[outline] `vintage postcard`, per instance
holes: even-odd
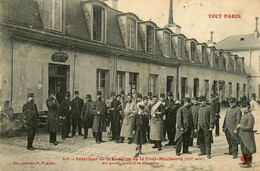
[[[0,152],[0,170],[6,171],[37,170],[89,171],[96,170],[211,170],[215,171],[260,170],[260,156],[258,151],[260,139],[260,29],[259,19],[260,15],[260,0],[127,0],[0,0]]]

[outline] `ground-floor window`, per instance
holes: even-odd
[[[232,82],[229,82],[229,97],[232,97]]]
[[[134,73],[130,72],[129,75],[129,88],[130,88],[129,92],[133,91],[131,90],[134,89],[138,92],[138,73]]]
[[[174,77],[172,76],[167,76],[167,95],[168,93],[168,92],[172,92],[174,95],[174,81],[173,83]]]
[[[109,95],[109,71],[100,69],[97,69],[96,83],[96,87],[97,91],[102,91],[103,94],[106,99]]]
[[[125,91],[125,72],[122,72],[118,71],[117,74],[117,81],[116,79],[117,83],[116,81],[117,85],[116,83],[117,87],[117,91],[116,91],[118,95],[121,91]]]
[[[209,101],[209,80],[204,80],[204,81],[205,95],[207,100]]]
[[[183,99],[186,95],[187,92],[188,94],[188,79],[184,77],[182,77],[181,80],[181,99]]]
[[[152,94],[157,94],[157,90],[156,92],[157,89],[158,75],[156,75],[150,74],[149,77],[149,84],[148,91],[154,93]]]
[[[194,86],[193,89],[194,87],[193,93],[194,91],[194,97],[199,97],[199,79],[198,78],[194,78]]]

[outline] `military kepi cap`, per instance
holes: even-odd
[[[199,98],[199,102],[206,101],[206,97],[204,96],[200,96]]]
[[[172,92],[168,92],[168,96],[173,96],[173,93]]]
[[[210,98],[215,98],[216,96],[215,92],[214,94],[213,92],[210,96],[212,97]]]
[[[190,98],[186,97],[183,99],[184,103],[188,102],[189,104],[190,102]]]
[[[86,98],[90,98],[88,99],[92,98],[90,94],[88,94],[87,93]]]
[[[236,103],[236,98],[230,98],[229,101],[229,103]]]
[[[165,94],[163,93],[161,93],[160,96],[161,98],[165,98]]]
[[[65,95],[65,97],[70,97],[71,96],[70,92],[66,92]]]
[[[27,97],[29,98],[31,98],[29,97],[34,98],[34,93],[28,93]]]
[[[102,92],[101,91],[97,91],[97,96],[102,96]]]
[[[75,91],[74,93],[75,95],[79,95],[79,91]]]

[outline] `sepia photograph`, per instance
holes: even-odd
[[[258,151],[260,142],[260,13],[260,0],[107,0],[0,0],[0,170],[7,171],[55,171],[90,171],[95,170],[120,171],[152,170],[168,171],[229,171],[260,170],[260,155]]]

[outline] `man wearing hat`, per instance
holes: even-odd
[[[91,111],[91,107],[93,103],[92,98],[90,94],[86,95],[86,101],[83,107],[81,118],[83,122],[84,134],[84,138],[82,139],[87,139],[88,135],[88,129],[93,127],[94,116],[92,112]],[[95,137],[93,130],[92,132],[94,137]]]
[[[83,98],[82,100],[79,96],[79,94],[80,96],[79,91],[75,91],[75,97],[72,101],[72,118],[71,116],[72,120],[72,137],[75,136],[76,130],[78,127],[78,134],[82,136],[83,136],[82,132],[81,128],[82,130],[82,123],[80,115],[81,117],[81,115],[84,104]]]
[[[240,143],[242,155],[243,155],[244,162],[239,164],[244,168],[249,168],[253,166],[251,166],[253,157],[252,154],[256,153],[256,147],[254,133],[253,129],[254,127],[254,117],[252,114],[250,109],[246,109],[245,111],[244,109],[244,114],[243,114],[240,122],[237,126],[237,127],[239,130],[239,135],[241,139]]]
[[[68,91],[65,95],[65,99],[61,102],[60,107],[60,119],[62,124],[61,129],[61,135],[63,140],[65,140],[65,138],[69,138],[69,134],[71,125],[70,121],[71,109],[71,104],[70,97],[71,97],[69,92]]]
[[[165,113],[165,109],[162,103],[162,100],[158,101],[158,97],[156,96],[154,96],[153,99],[155,102],[156,103],[152,106],[151,113],[150,131],[150,140],[154,141],[154,146],[151,148],[158,148],[158,151],[160,151],[162,150],[162,146],[161,142],[164,140],[163,129],[163,116]],[[161,94],[160,98],[165,98],[165,95]]]
[[[56,134],[58,130],[59,116],[59,108],[60,106],[56,98],[55,92],[50,92],[49,95],[50,93],[49,97],[46,101],[47,109],[48,107],[47,122],[46,128],[50,133],[50,138],[49,142],[55,144],[53,145],[58,145],[58,143],[56,139]]]
[[[94,120],[92,129],[95,133],[95,135],[96,143],[99,144],[102,142],[104,142],[102,139],[102,132],[106,132],[106,124],[107,112],[107,108],[105,103],[102,99],[102,93],[103,92],[99,91],[97,93],[97,99],[93,104],[91,108],[92,112],[94,115]]]
[[[220,114],[219,116],[220,110],[220,103],[219,103],[217,95],[214,93],[212,94],[211,95],[212,101],[210,105],[215,115],[215,123],[216,127],[215,132],[215,136],[219,136],[219,124]]]
[[[186,97],[184,99],[184,105],[178,109],[176,121],[177,121],[177,129],[175,139],[176,143],[177,141],[176,154],[178,156],[180,156],[180,153],[182,144],[183,142],[183,153],[191,154],[192,153],[188,151],[190,140],[191,131],[193,128],[193,120],[190,105],[190,98]]]
[[[226,138],[229,145],[229,151],[226,153],[224,154],[229,155],[233,155],[233,159],[236,159],[238,154],[238,146],[240,139],[238,135],[238,130],[237,126],[240,122],[242,113],[241,110],[236,107],[236,100],[235,98],[231,98],[229,102],[230,106],[230,107],[226,112],[226,113],[223,124],[223,132],[225,132]]]
[[[114,121],[115,123],[113,108],[114,104],[116,100],[116,96],[115,92],[111,92],[110,95],[110,99],[105,103],[108,104],[109,107],[108,114],[109,129],[108,134],[109,135],[111,136],[112,133],[112,138],[112,139],[109,140],[116,140],[115,137],[115,125]]]
[[[203,155],[207,155],[207,158],[210,159],[211,157],[211,143],[213,143],[212,131],[214,127],[215,117],[214,113],[212,109],[206,102],[206,97],[204,96],[200,96],[199,98],[199,102],[201,103],[198,109],[198,115],[194,123],[195,123],[194,128],[197,128],[193,131],[198,132],[198,137],[200,148],[201,154],[200,152],[199,156]]]
[[[193,125],[195,125],[195,122],[197,118],[198,114],[198,109],[200,104],[198,100],[198,96],[197,98],[195,95],[193,105],[191,108],[192,115],[193,119]],[[191,139],[190,146],[193,146],[193,139],[196,138],[197,140],[197,146],[199,149],[199,145],[197,133],[194,132],[194,129],[196,129],[194,126],[193,129],[191,132]]]
[[[176,122],[177,106],[173,103],[175,103],[173,99],[173,93],[171,92],[168,93],[168,98],[165,103],[165,115],[166,117],[165,122],[166,130],[169,141],[166,145],[167,146],[175,145],[174,141],[176,130]]]
[[[36,149],[32,146],[36,131],[36,130],[38,123],[38,113],[37,106],[34,102],[34,95],[33,93],[29,93],[27,97],[28,99],[28,101],[23,105],[22,112],[24,119],[25,124],[26,122],[27,130],[27,149],[29,150],[33,150]]]

